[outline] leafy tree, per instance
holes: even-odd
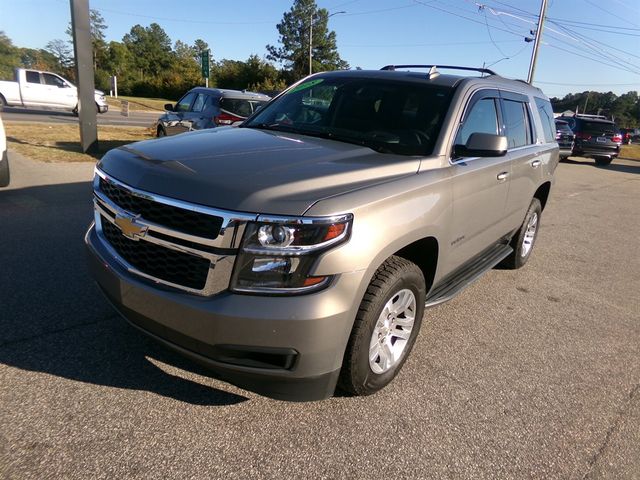
[[[566,95],[562,99],[556,98],[551,99],[554,111],[559,113],[567,110],[578,111],[581,113],[594,114],[598,114],[613,117],[619,127],[634,128],[640,125],[640,100],[638,97],[638,92],[632,91],[620,96],[615,95],[613,92],[605,92],[585,91],[581,93],[571,93]]]
[[[90,9],[90,30],[94,61],[94,69],[100,68],[103,64],[107,51],[107,47],[105,33],[108,27],[104,19],[98,10]],[[71,22],[70,22],[66,31],[66,33],[70,38],[69,43],[73,46],[73,34]]]
[[[161,27],[156,23],[151,23],[148,28],[137,25],[131,28],[130,32],[123,37],[123,42],[132,54],[132,62],[139,74],[139,80],[143,80],[146,78],[153,80],[160,76],[160,74],[170,68],[173,60],[171,44],[171,39]]]
[[[66,70],[74,66],[74,58],[68,43],[60,39],[54,39],[47,43],[45,47],[45,50],[53,55],[56,59],[59,65],[60,69]]]
[[[335,31],[329,31],[327,26],[329,13],[326,9],[318,9],[315,0],[295,0],[293,5],[289,11],[284,13],[282,21],[277,25],[280,47],[267,45],[268,59],[283,64],[286,70],[290,70],[289,80],[294,81],[306,75],[309,70],[309,33],[312,25],[312,42],[313,72],[349,68],[348,63],[340,58],[337,49]]]
[[[246,89],[253,90],[271,92],[282,90],[286,87],[286,83],[280,78],[280,72],[270,63],[260,58],[256,55],[251,55],[245,62],[241,61],[224,59],[218,62],[213,65],[213,80],[217,87],[242,90]]]
[[[2,31],[0,31],[0,80],[8,80],[13,79],[13,71],[20,63],[20,49],[14,46],[10,38]]]

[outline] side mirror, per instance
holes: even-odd
[[[506,155],[508,146],[507,137],[495,134],[481,133],[472,133],[469,138],[465,146],[459,144],[454,146],[454,155],[457,157],[500,157]]]
[[[172,104],[169,103],[164,105],[164,109],[167,111],[173,111],[174,109],[173,104]]]

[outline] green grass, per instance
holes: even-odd
[[[164,110],[164,105],[167,103],[175,103],[175,101],[166,99],[156,98],[135,97],[125,96],[120,96],[116,99],[107,95],[106,98],[111,109],[121,109],[121,100],[125,100],[129,101],[129,109],[131,110],[160,112]]]
[[[99,151],[93,154],[86,154],[81,151],[79,129],[77,125],[63,124],[31,124],[19,122],[6,122],[5,126],[8,148],[35,160],[46,162],[71,162],[94,161],[100,158],[110,149],[138,141],[153,138],[153,129],[142,127],[126,126],[98,126]]]
[[[629,145],[624,145],[621,147],[620,158],[623,158],[635,160],[640,160],[640,144],[633,144]]]

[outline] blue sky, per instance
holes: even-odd
[[[375,69],[390,63],[430,63],[480,66],[484,63],[504,76],[526,78],[532,46],[523,39],[534,26],[540,4],[538,0],[316,0],[319,6],[332,12],[347,11],[331,17],[329,27],[336,31],[340,55],[353,66]],[[536,71],[536,84],[550,96],[561,96],[567,93],[587,90],[612,91],[617,94],[640,89],[640,0],[549,0],[548,17]],[[282,0],[192,0],[181,2],[173,0],[90,0],[91,7],[100,11],[108,24],[107,40],[119,40],[136,24],[159,23],[174,41],[178,39],[190,43],[199,37],[209,42],[215,59],[226,58],[244,60],[252,53],[265,56],[265,44],[276,44],[278,37],[276,25],[293,2]],[[17,46],[41,48],[51,39],[66,38],[65,31],[70,18],[68,0],[0,0],[0,26]]]

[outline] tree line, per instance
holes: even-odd
[[[565,95],[562,99],[554,97],[550,99],[553,107],[554,112],[560,113],[568,110],[579,113],[585,114],[604,115],[609,118],[613,118],[618,126],[622,128],[636,128],[640,126],[640,99],[637,91],[632,91],[618,96],[612,92],[603,93],[594,91],[585,91],[581,93],[572,93]]]
[[[110,76],[117,76],[119,94],[126,95],[175,99],[194,86],[203,85],[200,56],[210,48],[206,41],[198,39],[191,45],[180,40],[173,41],[159,24],[153,23],[147,26],[134,25],[121,41],[106,41],[107,24],[98,10],[90,10],[90,19],[96,88],[106,91],[110,91]],[[341,59],[337,51],[335,32],[327,30],[329,11],[317,7],[315,0],[296,0],[290,10],[284,13],[282,22],[276,26],[280,35],[279,46],[266,45],[267,55],[264,59],[253,53],[247,60],[214,59],[210,64],[210,86],[224,88],[272,92],[282,90],[289,84],[303,77],[308,71],[309,29],[313,21],[313,71],[320,71],[349,68],[348,63]],[[66,39],[53,39],[42,49],[22,48],[14,45],[4,32],[0,32],[0,79],[12,79],[15,67],[30,68],[55,72],[73,81],[75,77],[75,71],[71,29],[69,25]],[[271,63],[278,62],[280,69]]]

